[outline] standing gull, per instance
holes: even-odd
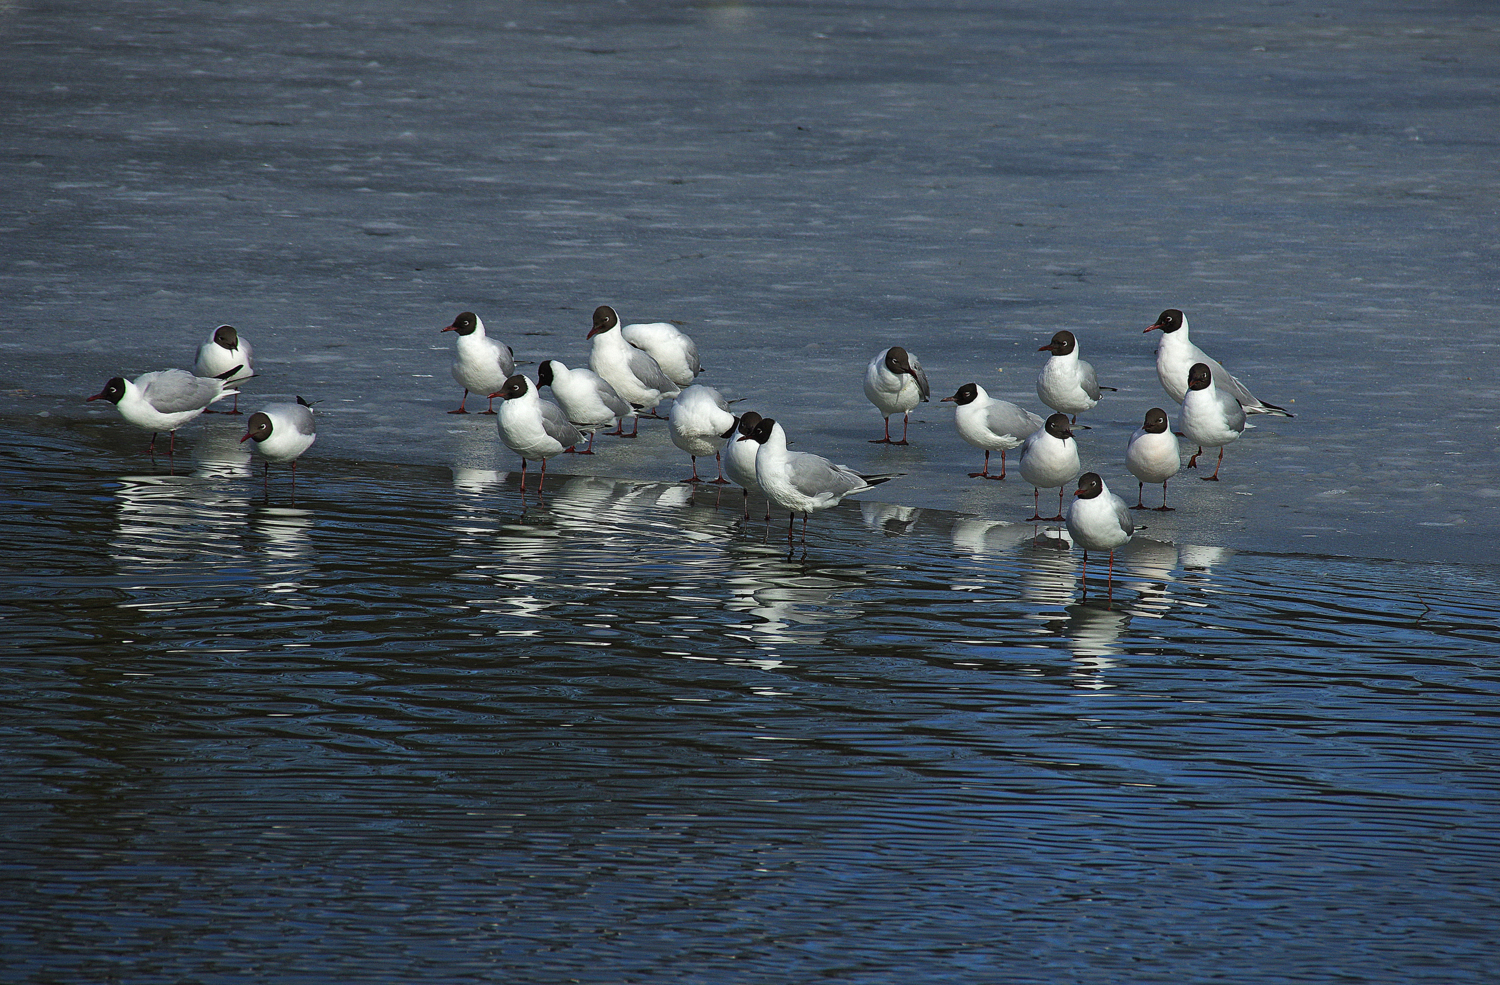
[[[457,333],[455,356],[451,366],[452,377],[465,389],[460,407],[448,414],[465,414],[466,399],[470,392],[477,394],[492,394],[501,389],[514,370],[514,355],[509,346],[488,338],[482,320],[474,312],[464,311],[459,314],[449,326],[440,331]],[[496,414],[491,397],[483,414]]]
[[[545,478],[546,460],[576,445],[582,438],[581,432],[569,422],[563,411],[555,402],[541,399],[534,384],[525,375],[511,375],[499,392],[489,395],[505,398],[497,414],[497,427],[503,443],[522,457],[521,492],[525,492],[526,463],[528,459],[540,459],[541,475],[538,484],[539,493]]]
[[[702,370],[697,347],[693,339],[670,322],[638,323],[620,326],[619,315],[611,306],[603,305],[596,309],[594,316],[595,324],[608,323],[610,327],[619,326],[621,334],[627,342],[652,356],[667,376],[680,388],[689,386]]]
[[[990,397],[981,385],[966,382],[953,396],[942,398],[942,402],[955,402],[955,423],[959,434],[968,443],[985,451],[983,471],[969,473],[969,477],[1002,480],[1006,477],[1005,451],[1018,447],[1027,437],[1043,427],[1045,422],[1040,416],[1005,400]],[[999,450],[1002,457],[1002,471],[998,476],[988,473],[990,452]]]
[[[198,377],[183,369],[170,369],[143,374],[132,381],[119,377],[112,378],[98,394],[88,397],[86,401],[105,400],[115,404],[120,414],[127,422],[153,432],[148,453],[154,456],[154,442],[158,433],[164,429],[170,433],[169,456],[175,451],[175,430],[204,412],[207,406],[234,388],[226,382],[242,368],[236,365],[215,377]]]
[[[1051,355],[1042,366],[1036,385],[1038,396],[1045,405],[1056,411],[1069,414],[1076,423],[1077,414],[1092,408],[1098,403],[1102,390],[1114,391],[1113,387],[1100,387],[1094,367],[1079,356],[1076,337],[1070,330],[1057,331],[1048,344],[1040,347],[1037,351],[1049,351]]]
[[[1198,362],[1207,365],[1217,388],[1235,398],[1248,414],[1266,414],[1289,417],[1294,416],[1283,408],[1260,401],[1237,379],[1190,340],[1189,325],[1183,311],[1174,308],[1164,310],[1153,324],[1145,329],[1145,333],[1159,330],[1163,333],[1157,345],[1156,366],[1159,380],[1170,397],[1180,403],[1188,391],[1188,372]]]
[[[810,513],[836,506],[844,497],[869,490],[878,484],[893,478],[898,474],[863,475],[820,456],[788,450],[785,431],[774,419],[762,418],[749,436],[742,436],[737,440],[758,442],[760,447],[756,454],[756,479],[765,495],[772,501],[789,512],[788,542],[793,541],[793,522],[797,512],[803,515],[803,541],[805,545],[807,517]]]
[[[1188,390],[1182,401],[1179,422],[1185,436],[1200,447],[1187,464],[1187,468],[1196,468],[1197,459],[1204,447],[1217,447],[1219,451],[1215,472],[1203,481],[1217,481],[1223,457],[1223,447],[1237,439],[1246,428],[1246,416],[1244,408],[1231,394],[1217,389],[1210,367],[1205,363],[1197,363],[1190,370],[1188,376]]]
[[[600,306],[594,312],[592,326],[586,338],[593,340],[588,366],[614,388],[617,394],[638,410],[652,413],[662,399],[678,395],[681,388],[662,369],[661,365],[647,352],[630,344],[619,330],[618,317],[610,306]],[[629,437],[635,437],[638,429],[637,416]],[[623,419],[615,434],[623,436]]]
[[[617,394],[613,387],[588,368],[569,369],[561,360],[545,360],[537,366],[537,387],[550,385],[557,402],[561,407],[569,422],[589,436],[588,446],[578,454],[592,454],[592,443],[596,431],[626,417],[635,415],[635,409]]]
[[[1163,487],[1162,505],[1156,511],[1173,511],[1166,503],[1166,482],[1179,471],[1181,464],[1178,438],[1171,430],[1166,412],[1159,408],[1150,408],[1145,416],[1143,425],[1130,436],[1126,452],[1126,464],[1129,471],[1139,480],[1138,503],[1133,509],[1147,509],[1143,503],[1143,489],[1146,482],[1161,483]]]
[[[1089,550],[1109,552],[1109,591],[1112,599],[1112,567],[1114,550],[1132,539],[1134,522],[1123,500],[1111,492],[1098,473],[1090,472],[1080,477],[1074,500],[1069,509],[1066,523],[1070,537],[1084,549],[1083,580],[1083,597],[1087,598],[1087,558]]]
[[[693,473],[687,482],[696,483],[702,481],[696,473],[696,458],[712,453],[719,465],[719,476],[710,482],[723,485],[729,482],[723,476],[721,449],[725,434],[735,429],[735,417],[729,408],[729,404],[717,389],[706,385],[694,384],[683,390],[674,401],[669,414],[668,426],[671,441],[691,456]]]
[[[1067,415],[1060,411],[1049,416],[1041,429],[1028,436],[1021,446],[1019,468],[1023,478],[1034,487],[1034,514],[1029,520],[1063,520],[1063,486],[1079,474],[1080,466],[1077,442],[1073,435]],[[1039,511],[1039,489],[1054,487],[1059,489],[1058,515],[1048,518],[1041,517]]]
[[[930,386],[918,358],[903,347],[895,346],[876,354],[868,363],[864,379],[864,392],[885,418],[885,436],[881,439],[871,439],[871,443],[906,445],[910,411],[930,398]],[[896,413],[903,413],[903,438],[899,441],[892,441],[889,432],[889,417]]]
[[[239,371],[225,381],[232,384],[249,379],[255,375],[252,363],[252,347],[233,326],[221,325],[215,329],[210,339],[199,347],[195,361],[194,374],[199,377],[217,377],[229,369],[237,367]],[[237,408],[239,390],[231,390],[234,397],[233,408],[226,414],[235,415],[240,413]],[[219,413],[205,408],[205,413]]]
[[[292,493],[295,497],[296,461],[317,439],[311,405],[299,395],[294,403],[272,403],[252,414],[247,421],[247,432],[239,441],[254,440],[253,449],[266,459],[263,484],[268,494],[269,465],[273,461],[291,461]]]
[[[757,453],[761,446],[757,441],[738,441],[741,436],[749,437],[763,418],[752,410],[736,418],[736,427],[723,436],[726,440],[722,452],[722,468],[731,480],[742,487],[744,494],[744,518],[749,519],[748,499],[752,492],[761,496],[765,495],[758,482],[755,472]],[[766,520],[770,519],[770,501],[767,497]]]

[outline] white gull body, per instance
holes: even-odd
[[[1080,473],[1080,463],[1077,444],[1065,413],[1057,412],[1048,417],[1042,428],[1029,436],[1021,445],[1019,468],[1023,479],[1034,486],[1034,514],[1029,520],[1053,519],[1062,521],[1062,487]],[[1059,487],[1059,511],[1056,517],[1044,518],[1039,515],[1039,489]]]
[[[175,447],[175,430],[203,413],[207,406],[234,388],[225,381],[235,373],[232,367],[222,375],[226,378],[196,376],[188,371],[174,368],[142,374],[132,381],[119,376],[109,380],[99,394],[88,397],[86,401],[105,400],[114,403],[121,416],[129,423],[153,432],[150,450],[153,454],[156,433],[167,431],[174,436],[168,453]]]
[[[863,475],[846,466],[836,464],[821,456],[788,450],[785,430],[775,421],[766,417],[758,423],[750,436],[741,436],[738,440],[759,442],[760,447],[756,454],[756,479],[765,495],[773,502],[789,512],[789,541],[791,537],[790,520],[797,512],[804,515],[804,540],[807,514],[836,506],[845,497],[869,490],[875,485],[895,477],[891,475]]]
[[[1048,345],[1039,347],[1038,351],[1048,351],[1052,354],[1043,365],[1038,377],[1036,388],[1039,399],[1053,410],[1074,416],[1092,408],[1097,404],[1104,389],[1100,387],[1094,367],[1079,356],[1076,337],[1070,331],[1063,330],[1056,332]]]
[[[873,439],[873,443],[907,444],[907,429],[910,411],[930,398],[930,385],[919,360],[905,348],[897,346],[885,349],[875,355],[868,363],[864,378],[864,393],[885,418],[885,438]],[[899,441],[892,441],[889,432],[889,417],[897,413],[903,414],[903,438]]]
[[[594,313],[592,327],[587,337],[593,341],[588,366],[614,388],[617,393],[639,411],[652,412],[662,399],[676,396],[681,388],[662,369],[659,363],[647,352],[630,344],[619,330],[618,319],[608,306],[600,306]]]
[[[584,368],[571,369],[559,360],[545,360],[538,365],[538,386],[550,386],[558,403],[570,423],[590,436],[589,448],[580,454],[590,454],[594,431],[636,414],[635,409],[616,392],[613,387],[591,370]]]
[[[1044,426],[1044,418],[1006,400],[990,397],[983,387],[975,383],[966,383],[953,396],[943,398],[943,402],[955,402],[955,424],[959,434],[966,442],[985,451],[985,463],[982,472],[969,473],[970,478],[1005,479],[1005,452],[1020,446],[1026,438]],[[1002,456],[1002,473],[997,476],[988,474],[989,456],[992,451],[1000,451]]]
[[[448,412],[454,414],[467,413],[464,406],[469,393],[489,395],[499,391],[514,372],[514,354],[509,346],[488,337],[482,319],[474,313],[466,311],[461,313],[442,332],[455,332],[457,337],[454,360],[451,365],[452,376],[465,390],[459,409]],[[492,398],[488,403],[485,414],[495,413]]]
[[[1088,551],[1108,551],[1110,555],[1110,589],[1112,594],[1112,564],[1114,551],[1133,537],[1134,523],[1129,510],[1123,500],[1109,490],[1107,485],[1097,473],[1089,472],[1080,477],[1074,501],[1068,511],[1066,525],[1073,542],[1084,549],[1085,557],[1083,577],[1085,597],[1087,592],[1086,568]]]
[[[503,443],[522,458],[521,489],[525,490],[525,468],[528,459],[542,461],[541,476],[545,478],[546,460],[576,445],[582,438],[582,433],[570,423],[562,409],[555,403],[541,398],[534,383],[523,375],[517,374],[509,378],[498,393],[504,400],[497,413],[497,428]]]
[[[1215,472],[1204,481],[1217,481],[1219,468],[1222,464],[1224,446],[1238,439],[1247,426],[1245,410],[1234,396],[1217,389],[1210,368],[1204,363],[1197,363],[1189,370],[1188,390],[1183,399],[1179,420],[1184,436],[1200,448],[1188,462],[1188,468],[1195,468],[1198,455],[1203,447],[1217,447],[1219,451]]]
[[[669,435],[674,444],[692,457],[693,475],[687,482],[700,482],[696,469],[696,457],[713,454],[720,463],[720,474],[714,482],[724,484],[720,451],[726,435],[736,427],[736,421],[727,401],[716,388],[696,383],[685,388],[674,400],[668,418]]]
[[[1281,407],[1265,403],[1254,396],[1243,383],[1191,341],[1189,325],[1184,313],[1178,309],[1166,309],[1145,332],[1162,331],[1156,353],[1156,366],[1158,377],[1164,389],[1174,402],[1181,403],[1188,391],[1188,373],[1193,365],[1202,363],[1208,366],[1216,387],[1234,397],[1248,414],[1267,414],[1290,417],[1294,416]]]
[[[1159,408],[1151,408],[1146,414],[1142,425],[1129,438],[1126,451],[1126,467],[1139,480],[1138,503],[1133,509],[1145,509],[1143,502],[1144,483],[1163,484],[1163,504],[1157,511],[1170,511],[1165,502],[1167,481],[1181,469],[1180,445],[1177,437],[1172,431],[1165,411]]]
[[[215,329],[210,339],[198,348],[195,360],[194,372],[197,377],[216,377],[238,367],[236,371],[226,379],[228,383],[233,384],[249,379],[255,375],[252,362],[253,348],[238,332],[233,326],[221,325]],[[239,390],[229,390],[222,396],[234,395],[234,405],[228,414],[238,414],[237,403]],[[206,409],[204,413],[216,413]]]

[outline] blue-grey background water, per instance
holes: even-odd
[[[0,479],[3,483],[0,710],[0,981],[59,981],[1494,981],[1500,901],[1497,686],[1496,241],[1500,13],[1487,3],[1124,3],[220,3],[116,2],[0,6]],[[1125,494],[1124,439],[1162,395],[1144,328],[1167,306],[1187,309],[1196,339],[1295,420],[1266,420],[1227,450],[1220,484],[1183,475],[1116,564],[1112,600],[1059,530],[1029,523],[1030,487],[966,479],[979,462],[937,400],[914,413],[910,448],[871,445],[881,422],[859,388],[864,362],[890,343],[917,351],[942,396],[970,380],[1035,409],[1036,346],[1069,327],[1115,392],[1085,418],[1083,459]],[[786,423],[799,447],[902,478],[811,520],[808,548],[786,551],[784,520],[743,522],[738,492],[679,484],[689,465],[656,421],[591,457],[553,460],[545,493],[524,495],[490,417],[457,417],[446,323],[471,308],[524,359],[586,363],[589,312],[603,302],[629,320],[678,320],[703,348],[707,382]],[[174,460],[144,455],[145,436],[87,397],[108,378],[183,364],[221,322],[255,343],[261,373],[241,400],[318,399],[319,441],[302,461],[295,499],[282,469],[266,493],[241,444],[244,418],[204,417],[181,430]]]

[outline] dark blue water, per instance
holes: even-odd
[[[1497,475],[1495,171],[1500,18],[1488,5],[1028,3],[208,3],[0,4],[0,937],[0,982],[1214,982],[1490,983],[1500,976]],[[681,485],[689,465],[655,421],[589,459],[554,459],[544,492],[525,492],[489,418],[457,418],[444,324],[472,309],[525,360],[586,364],[589,311],[603,302],[629,321],[675,319],[699,341],[711,384],[786,423],[798,447],[901,478],[811,520],[807,545],[786,545],[784,519],[743,521],[739,493]],[[943,397],[970,380],[1035,409],[1036,346],[1068,327],[1114,392],[1086,417],[1082,458],[1123,494],[1125,437],[1162,398],[1144,328],[1167,306],[1188,309],[1195,338],[1295,420],[1266,421],[1227,450],[1222,484],[1181,476],[1108,573],[1052,527],[1031,525],[1028,486],[966,480],[981,458],[955,435]],[[182,429],[170,461],[91,395],[109,378],[180,365],[223,322],[257,346],[244,409],[299,394],[316,401],[319,437],[298,472],[250,470],[241,418],[204,417]],[[905,449],[871,445],[882,424],[859,387],[868,357],[896,342],[919,354],[934,385]]]
[[[4,750],[7,980],[730,981],[1352,980],[1487,981],[1494,969],[1496,798],[1497,583],[1492,570],[1224,551],[1140,540],[1118,562],[1111,604],[1096,580],[1082,602],[1077,558],[1046,531],[848,505],[818,517],[805,555],[710,491],[571,477],[523,499],[514,479],[324,460],[292,505],[228,458],[172,473],[111,474],[98,447],[7,430],[3,473],[6,504]]]

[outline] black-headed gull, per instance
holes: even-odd
[[[1126,451],[1126,468],[1139,480],[1138,504],[1131,509],[1148,509],[1143,502],[1144,483],[1161,483],[1163,487],[1162,506],[1153,509],[1160,511],[1173,511],[1166,503],[1166,482],[1181,469],[1180,446],[1177,437],[1170,428],[1166,412],[1160,408],[1152,408],[1146,413],[1142,427],[1137,429],[1129,439]]]
[[[1116,388],[1100,386],[1094,366],[1079,356],[1076,336],[1069,330],[1059,330],[1047,345],[1039,347],[1037,351],[1048,351],[1052,354],[1044,363],[1037,379],[1036,390],[1041,401],[1053,410],[1071,415],[1074,423],[1078,414],[1092,408],[1098,403],[1102,391],[1112,391]]]
[[[520,486],[524,494],[527,459],[541,460],[541,477],[538,484],[539,491],[545,479],[546,460],[576,445],[582,438],[582,433],[569,422],[566,415],[558,404],[541,398],[534,383],[519,373],[508,378],[500,390],[488,396],[505,398],[497,413],[497,429],[504,444],[522,457]]]
[[[1289,417],[1295,416],[1283,408],[1263,402],[1254,396],[1243,383],[1227,372],[1224,367],[1191,341],[1188,322],[1181,309],[1165,309],[1144,332],[1161,331],[1156,354],[1156,366],[1160,382],[1173,401],[1180,403],[1188,391],[1188,372],[1195,364],[1202,363],[1208,366],[1216,387],[1234,397],[1248,414],[1266,414]]]
[[[252,362],[253,347],[238,332],[232,325],[221,325],[214,330],[210,339],[198,348],[195,361],[194,372],[197,377],[215,377],[235,367],[240,369],[226,381],[233,384],[249,379],[255,375]],[[237,402],[239,393],[237,389],[232,391],[234,402],[231,411],[221,413],[238,415]],[[205,413],[220,413],[209,409],[205,409]]]
[[[788,450],[785,430],[773,419],[763,417],[749,436],[740,436],[739,441],[754,441],[760,445],[756,455],[756,479],[764,494],[773,502],[789,512],[788,541],[792,542],[794,518],[797,513],[803,514],[803,540],[805,544],[807,517],[811,512],[831,508],[847,496],[870,490],[876,485],[894,478],[900,474],[864,475],[817,455]]]
[[[293,495],[295,495],[296,461],[317,439],[311,404],[298,395],[295,403],[272,403],[253,413],[247,420],[247,432],[239,441],[254,440],[252,448],[266,459],[263,484],[268,489],[269,463],[290,461]]]
[[[983,471],[970,473],[969,477],[1002,480],[1006,477],[1006,452],[1021,445],[1026,438],[1045,426],[1043,418],[1008,401],[990,397],[983,387],[975,383],[965,383],[953,396],[942,398],[942,402],[955,402],[955,423],[959,434],[966,442],[985,451]],[[990,451],[1000,451],[1002,458],[1002,472],[998,475],[989,475],[988,470]]]
[[[594,312],[592,326],[586,338],[593,340],[588,366],[614,388],[619,395],[639,411],[654,414],[654,409],[662,399],[676,396],[682,389],[663,370],[660,364],[647,352],[630,344],[619,330],[619,319],[610,306],[599,306]],[[638,426],[638,416],[630,436],[635,437]],[[622,419],[617,435],[624,436]]]
[[[112,378],[98,394],[88,397],[86,401],[106,400],[114,404],[127,422],[153,432],[148,452],[154,456],[154,441],[159,431],[166,430],[170,433],[169,457],[175,449],[175,429],[202,414],[208,405],[234,388],[227,381],[241,369],[236,366],[215,377],[199,377],[183,369],[170,369],[142,374],[132,381],[119,377]]]
[[[702,370],[697,347],[693,339],[670,322],[640,323],[621,325],[618,313],[610,306],[604,305],[596,309],[594,316],[595,324],[606,323],[620,326],[620,333],[627,342],[652,356],[666,375],[680,388],[688,387]]]
[[[733,482],[740,485],[744,493],[744,518],[749,519],[748,499],[752,492],[765,496],[756,478],[755,467],[757,453],[761,445],[754,441],[739,442],[739,437],[752,435],[762,418],[757,412],[748,411],[736,419],[736,427],[725,435],[726,440],[724,444],[721,462],[723,470]],[[770,499],[766,499],[766,520],[770,519]]]
[[[1083,578],[1083,596],[1087,598],[1087,559],[1089,550],[1109,552],[1109,590],[1112,598],[1112,563],[1115,549],[1127,543],[1133,535],[1134,523],[1129,510],[1121,498],[1110,491],[1102,478],[1096,472],[1087,472],[1079,478],[1075,499],[1068,511],[1066,525],[1072,540],[1084,549]]]
[[[726,435],[735,428],[735,415],[730,411],[728,402],[716,388],[700,384],[694,384],[685,388],[674,400],[668,416],[669,435],[675,445],[689,454],[692,460],[693,475],[684,481],[694,483],[702,481],[696,473],[696,457],[713,454],[719,465],[719,476],[711,482],[715,484],[728,484],[723,475],[723,463],[720,451]]]
[[[500,390],[514,371],[515,364],[513,351],[508,345],[489,338],[481,318],[471,311],[463,311],[442,332],[455,332],[457,336],[455,355],[451,368],[453,377],[465,390],[459,407],[448,414],[465,414],[466,399],[470,392],[477,394],[492,394]],[[494,414],[493,399],[489,399],[485,414]]]
[[[1023,479],[1034,486],[1034,515],[1027,520],[1063,520],[1063,487],[1079,474],[1080,466],[1077,441],[1073,436],[1068,416],[1058,411],[1047,418],[1043,427],[1027,437],[1020,447],[1019,467]],[[1048,518],[1041,517],[1039,511],[1039,489],[1054,487],[1059,489],[1058,515]]]
[[[1190,370],[1188,376],[1188,390],[1182,401],[1179,423],[1185,436],[1200,447],[1187,464],[1187,468],[1196,468],[1197,459],[1204,447],[1217,447],[1219,451],[1215,472],[1203,481],[1217,481],[1223,457],[1223,447],[1237,439],[1246,428],[1246,416],[1244,408],[1231,394],[1217,389],[1210,367],[1205,363],[1197,363]]]
[[[864,378],[864,391],[867,397],[878,409],[885,419],[885,436],[881,439],[871,439],[871,443],[906,445],[910,411],[920,403],[930,399],[930,385],[918,358],[903,347],[896,346],[880,351],[869,361]],[[903,435],[901,441],[892,441],[889,432],[889,417],[896,413],[903,413]]]
[[[634,408],[617,393],[612,386],[591,370],[584,368],[570,369],[560,361],[555,359],[542,361],[537,368],[537,387],[549,386],[570,423],[589,436],[588,446],[577,454],[592,454],[592,443],[596,430],[636,414]]]

